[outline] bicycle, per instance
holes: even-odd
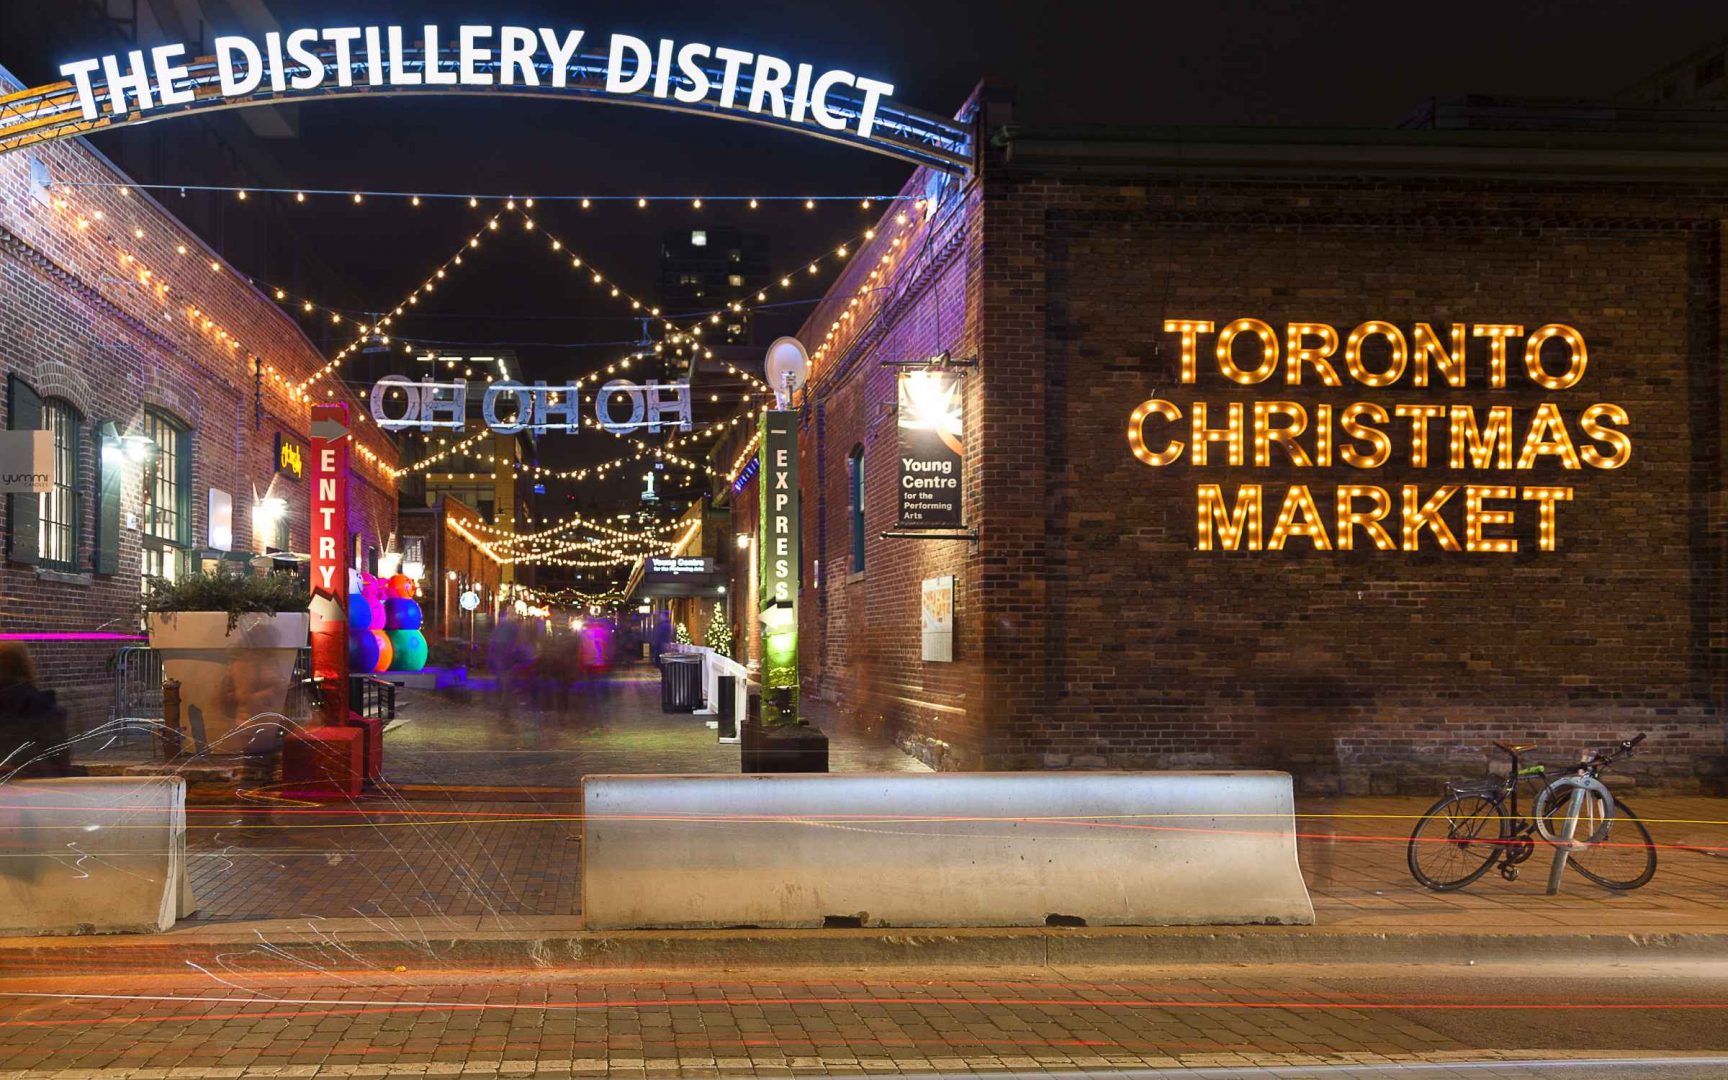
[[[1509,774],[1447,785],[1447,793],[1419,819],[1410,837],[1407,855],[1410,872],[1420,884],[1434,891],[1454,891],[1472,884],[1498,863],[1503,879],[1516,881],[1520,865],[1534,854],[1538,840],[1566,849],[1568,863],[1591,881],[1609,890],[1628,891],[1648,884],[1656,871],[1657,853],[1648,829],[1625,802],[1613,797],[1598,775],[1619,758],[1631,755],[1646,736],[1641,733],[1606,752],[1594,749],[1580,763],[1553,770],[1539,764],[1522,767],[1520,756],[1537,748],[1535,744],[1493,743],[1512,758]],[[1519,785],[1540,783],[1529,818],[1520,811]],[[1558,870],[1549,890],[1558,887]]]

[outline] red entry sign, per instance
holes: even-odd
[[[311,511],[310,544],[312,671],[321,691],[320,719],[325,725],[344,725],[348,718],[348,637],[347,614],[348,570],[344,560],[348,545],[347,520],[350,422],[347,402],[313,404],[311,412]]]

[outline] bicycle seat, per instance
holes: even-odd
[[[1511,755],[1518,755],[1538,748],[1539,744],[1510,743],[1495,741],[1494,745],[1501,750]]]

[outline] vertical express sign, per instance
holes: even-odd
[[[327,725],[345,725],[348,715],[347,566],[343,558],[347,549],[347,497],[350,424],[347,403],[326,403],[312,406],[311,439],[312,476],[310,542],[312,672],[322,689],[321,722]]]
[[[797,647],[798,622],[797,599],[800,562],[800,515],[796,411],[774,409],[765,413],[762,423],[760,508],[761,520],[760,616],[763,639],[763,721],[766,726],[797,723],[797,690],[799,678]]]
[[[796,412],[772,410],[765,415],[762,444],[763,451],[761,506],[764,565],[762,577],[763,606],[796,603],[800,552]]]
[[[959,378],[946,372],[914,371],[898,375],[898,526],[905,529],[956,529],[962,527],[963,420]]]

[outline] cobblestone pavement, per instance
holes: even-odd
[[[513,802],[422,789],[409,798],[370,798],[359,804],[307,813],[303,807],[277,811],[196,806],[190,816],[192,882],[201,921],[304,917],[579,916],[580,807],[568,793],[517,791]],[[1426,801],[1400,797],[1300,801],[1299,856],[1322,927],[1365,931],[1472,930],[1486,932],[1728,932],[1728,799],[1657,796],[1639,802],[1659,849],[1659,867],[1652,884],[1631,893],[1611,892],[1571,873],[1560,896],[1546,896],[1546,864],[1533,859],[1515,883],[1491,873],[1463,891],[1434,894],[1416,885],[1405,866],[1405,835]]]
[[[1616,892],[1596,886],[1575,872],[1567,872],[1559,896],[1545,895],[1552,852],[1538,849],[1515,882],[1491,872],[1461,891],[1437,893],[1419,887],[1411,877],[1405,859],[1407,835],[1432,800],[1405,798],[1351,798],[1298,800],[1299,855],[1321,925],[1370,931],[1439,929],[1496,932],[1571,931],[1652,933],[1728,931],[1728,799],[1692,796],[1639,796],[1634,799],[1658,849],[1658,869],[1651,883],[1633,892]]]
[[[574,916],[580,911],[580,806],[573,789],[583,775],[606,773],[737,773],[738,745],[720,743],[701,717],[661,713],[657,685],[636,671],[590,687],[566,708],[534,708],[526,698],[505,718],[490,694],[465,703],[426,692],[400,694],[399,719],[386,734],[385,771],[390,784],[357,802],[327,808],[195,805],[189,815],[191,879],[199,907],[195,922],[303,917]],[[928,771],[925,766],[891,746],[857,733],[831,732],[834,771]]]
[[[194,806],[190,815],[192,880],[201,922],[303,917],[456,918],[580,917],[580,809],[572,789],[583,775],[612,772],[730,773],[738,770],[738,747],[718,743],[701,718],[660,712],[657,684],[639,667],[575,694],[567,707],[533,708],[525,695],[507,719],[489,694],[464,702],[428,692],[402,692],[399,719],[386,735],[386,790],[351,805],[328,807]],[[1460,892],[1433,893],[1416,886],[1405,865],[1405,838],[1430,799],[1400,797],[1299,800],[1299,855],[1321,926],[1370,932],[1423,930],[1648,932],[1728,930],[1728,799],[1634,794],[1635,802],[1659,846],[1660,865],[1653,883],[1632,893],[1611,893],[1571,873],[1561,896],[1545,896],[1548,852],[1539,852],[1511,883],[1492,873]],[[829,725],[835,771],[925,770],[925,766],[877,738]],[[1156,839],[1158,822],[1148,820],[1145,836]]]
[[[192,883],[201,921],[306,917],[579,916],[580,806],[566,793],[517,791],[510,802],[422,789],[409,798],[371,797],[356,805],[318,810],[194,807],[190,817]],[[1299,856],[1322,927],[1365,931],[1472,930],[1486,932],[1728,932],[1728,800],[1693,797],[1641,799],[1641,808],[1659,848],[1659,869],[1651,885],[1630,893],[1611,892],[1570,874],[1559,897],[1545,895],[1546,867],[1533,860],[1515,883],[1490,874],[1460,892],[1432,893],[1416,885],[1405,866],[1405,835],[1425,801],[1397,798],[1314,800],[1299,802]]]
[[[585,979],[564,974],[398,979],[377,971],[323,972],[301,978],[253,976],[142,978],[120,991],[78,979],[0,981],[0,1077],[105,1080],[183,1077],[469,1075],[778,1076],[835,1074],[1201,1070],[1201,1076],[1439,1076],[1410,1066],[1484,1062],[1469,1077],[1723,1075],[1720,977],[1589,980],[1553,972],[1513,978],[1438,973],[1421,978],[1319,974],[1266,969],[1067,977],[1048,971],[1021,976],[906,978],[829,975]],[[1587,1063],[1713,1053],[1697,1070],[1648,1074]]]
[[[193,922],[319,917],[422,918],[434,916],[574,916],[580,909],[580,804],[568,798],[522,802],[475,802],[427,792],[412,800],[375,798],[330,812],[264,811],[195,807],[189,815],[189,873],[198,908]]]
[[[388,777],[397,784],[478,785],[521,787],[572,787],[582,775],[610,773],[739,773],[739,746],[719,743],[703,716],[661,713],[658,683],[644,665],[588,685],[562,700],[536,707],[526,692],[506,717],[495,694],[480,689],[460,699],[424,691],[399,691],[399,720],[388,729],[384,759]],[[829,724],[832,771],[928,771],[927,767],[886,741]]]

